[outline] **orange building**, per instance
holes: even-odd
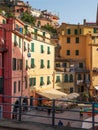
[[[68,92],[90,92],[91,95],[95,94],[98,84],[97,77],[98,79],[97,67],[98,69],[98,57],[97,59],[98,51],[98,43],[97,45],[98,37],[97,39],[98,34],[97,30],[97,26],[81,25],[77,25],[62,23],[62,24],[58,29],[59,41],[61,49],[60,50],[60,57],[57,58],[56,63],[56,69],[62,68],[61,67],[61,66],[66,69],[63,69],[63,91],[71,90],[69,89],[71,86],[72,90]],[[62,62],[60,61],[62,58]],[[70,83],[70,78],[71,80],[71,82]],[[72,82],[73,82],[73,84],[71,83]]]

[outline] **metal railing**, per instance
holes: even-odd
[[[51,120],[51,123],[49,123],[53,126],[57,125],[57,121],[60,120],[64,121],[79,122],[83,123],[84,122],[92,124],[92,130],[95,130],[95,123],[97,126],[98,122],[95,121],[95,115],[98,114],[97,110],[96,110],[98,106],[98,103],[94,102],[80,102],[75,100],[71,100],[69,101],[62,99],[64,100],[57,100],[55,99],[51,100],[44,98],[36,98],[20,97],[2,96],[0,96],[1,97],[3,102],[0,102],[0,106],[2,106],[2,109],[0,110],[0,114],[2,114],[2,118],[6,118],[7,115],[7,118],[11,118],[12,120],[16,120],[20,121],[24,120],[24,116],[27,121],[29,119],[28,117],[33,118],[33,117],[40,118],[40,123],[43,117],[45,119]],[[66,113],[70,112],[71,115],[73,112],[75,117],[75,113],[79,113],[76,115],[79,115],[80,111],[80,109],[79,109],[82,104],[83,110],[83,114],[87,114],[89,113],[92,120],[85,120],[77,118],[76,119],[71,117],[66,116],[65,112]],[[10,103],[13,101],[15,103]],[[51,117],[50,114],[50,110],[51,112]],[[37,113],[41,112],[40,113],[40,114]],[[35,113],[33,112],[36,111]],[[25,98],[25,102],[24,100]],[[65,114],[65,116],[63,115]],[[26,117],[28,118],[26,119]],[[35,104],[32,104],[33,103]],[[43,113],[45,114],[42,114]]]

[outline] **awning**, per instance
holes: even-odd
[[[67,94],[62,92],[55,89],[47,89],[49,90],[45,90],[39,91],[36,93],[44,97],[51,99],[59,99],[66,98]]]
[[[98,90],[98,86],[95,86],[95,89]]]

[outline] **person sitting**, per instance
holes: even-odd
[[[67,126],[66,124],[67,127],[71,127],[71,124],[68,120]]]
[[[63,122],[60,120],[59,119],[58,126],[63,126]]]

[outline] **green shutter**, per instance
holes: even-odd
[[[50,76],[48,76],[47,79],[47,85],[50,84]]]
[[[41,53],[44,53],[44,49],[42,44],[41,47]]]
[[[34,29],[34,33],[37,34],[37,29]]]
[[[50,68],[50,60],[48,60],[47,63],[47,68]]]
[[[81,74],[78,74],[78,80],[81,80],[82,79]]]
[[[37,85],[36,84],[36,78],[33,78],[33,86]]]
[[[44,68],[44,60],[41,60],[41,63],[40,68]]]
[[[68,82],[68,74],[65,74],[64,78],[64,82]]]
[[[31,52],[34,52],[34,43],[31,43]]]
[[[56,78],[56,82],[60,82],[60,76],[57,76]]]
[[[31,68],[34,68],[35,67],[34,62],[34,58],[31,58]]]
[[[71,73],[69,81],[72,82],[73,82],[73,75]]]
[[[44,84],[43,77],[40,77],[40,86],[42,86]]]
[[[32,86],[32,78],[30,78],[29,81],[29,86]]]
[[[48,47],[47,54],[50,54],[50,47]]]
[[[67,29],[67,34],[71,34],[71,30],[69,29]]]
[[[45,32],[43,32],[43,36],[45,36]]]
[[[78,34],[78,30],[76,28],[74,31],[75,36],[76,35]]]

